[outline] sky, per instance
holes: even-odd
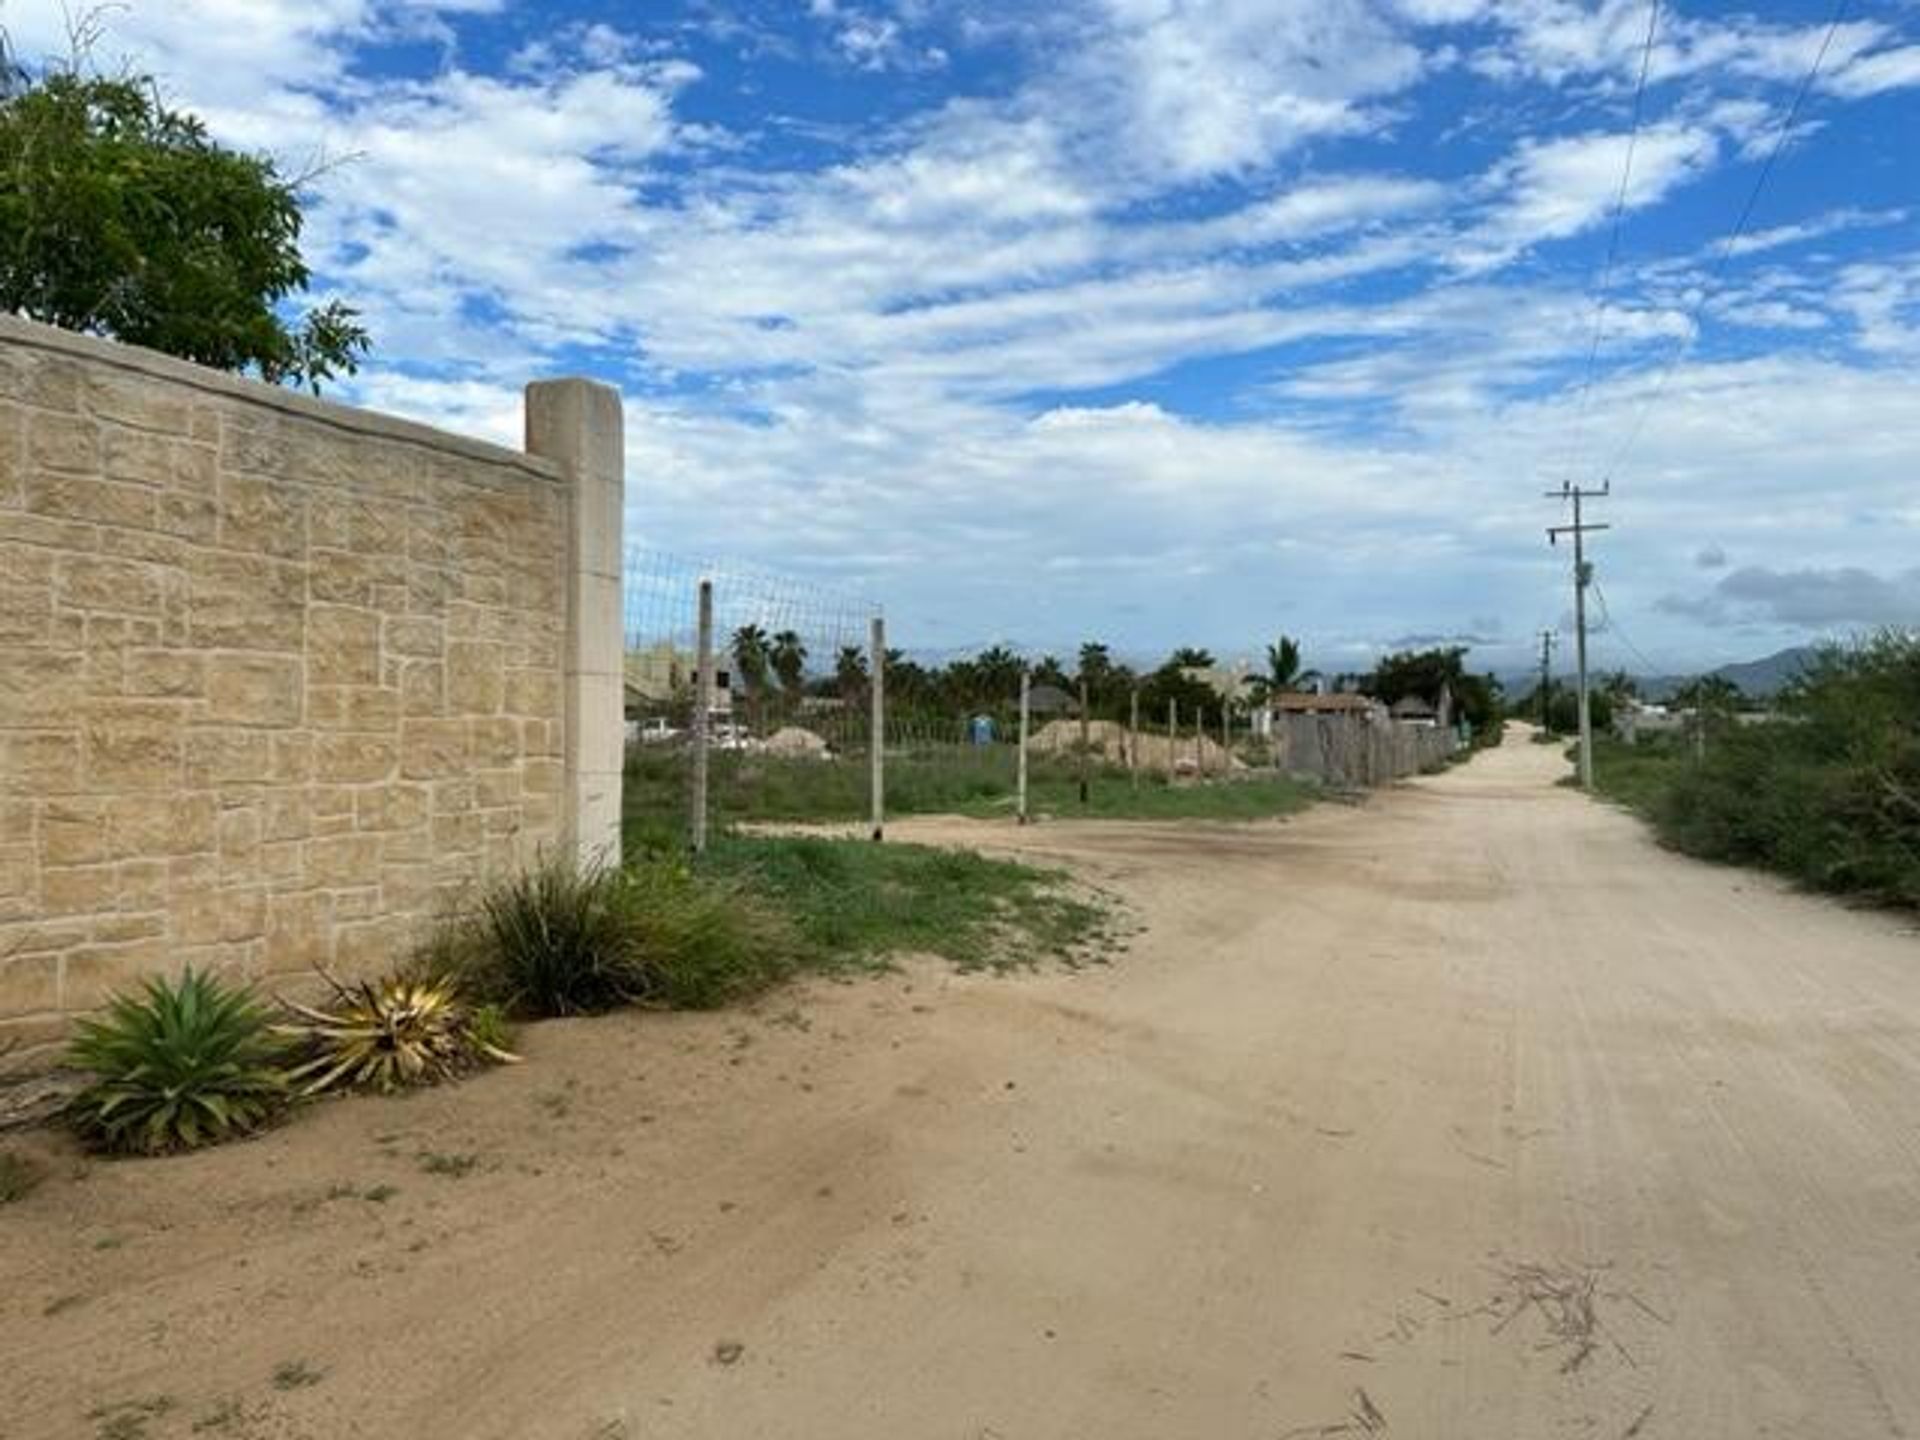
[[[526,380],[581,373],[618,385],[626,401],[630,545],[750,564],[885,606],[892,643],[931,655],[996,641],[1065,653],[1090,638],[1142,660],[1191,642],[1234,656],[1288,631],[1322,668],[1361,669],[1385,649],[1465,643],[1477,668],[1518,669],[1572,619],[1568,555],[1546,543],[1563,481],[1613,489],[1592,506],[1596,664],[1674,672],[1920,616],[1920,4],[1784,0],[1758,7],[1636,0],[766,0],[132,0],[99,14],[94,63],[144,69],[224,140],[313,175],[304,241],[319,297],[359,307],[375,350],[334,397],[516,445]],[[0,0],[0,22],[29,61],[68,50],[65,11],[52,0]]]

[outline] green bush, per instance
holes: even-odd
[[[483,898],[478,920],[449,928],[429,942],[415,968],[431,973],[455,975],[470,994],[520,1015],[553,1016],[598,1013],[624,1005],[649,1004],[675,1008],[710,1008],[762,988],[789,973],[800,958],[801,943],[785,919],[732,881],[696,874],[676,855],[646,857],[627,870],[549,862],[505,882]]]
[[[802,957],[802,946],[788,920],[739,884],[694,873],[683,864],[665,860],[636,866],[628,873],[629,920],[648,981],[650,1001],[676,1009],[711,1009],[762,990],[791,974]]]
[[[142,997],[115,996],[101,1018],[80,1021],[68,1051],[70,1063],[98,1077],[71,1101],[66,1114],[86,1141],[105,1150],[151,1154],[193,1148],[250,1133],[269,1122],[286,1100],[286,1084],[279,1067],[268,1013],[247,988],[230,986],[210,974],[189,968],[176,983],[158,977],[146,980]]]
[[[1760,723],[1739,723],[1729,714],[1709,715],[1702,754],[1686,740],[1626,751],[1630,760],[1602,754],[1596,769],[1602,789],[1648,813],[1662,838],[1689,855],[1774,869],[1816,888],[1902,905],[1920,905],[1920,638],[1891,632],[1845,647],[1830,647],[1779,700],[1778,714]]]
[[[625,874],[613,867],[583,867],[551,860],[503,882],[484,895],[472,936],[441,942],[451,963],[463,971],[473,993],[496,1001],[515,1013],[550,1017],[597,1013],[645,999],[649,988],[637,947]]]

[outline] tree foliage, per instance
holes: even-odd
[[[268,381],[315,388],[339,373],[352,373],[369,343],[354,310],[334,299],[289,320],[284,308],[311,280],[299,244],[303,218],[297,189],[267,158],[239,153],[213,142],[200,119],[165,106],[148,78],[88,76],[75,67],[31,76],[0,55],[0,308],[42,322],[149,347],[223,370],[255,373]]]
[[[1490,741],[1498,737],[1502,711],[1498,682],[1491,676],[1471,674],[1465,670],[1466,647],[1455,646],[1393,653],[1382,657],[1364,688],[1367,693],[1388,704],[1411,696],[1435,705],[1443,688],[1451,693],[1456,717],[1468,722],[1476,738]]]
[[[1732,714],[1733,693],[1712,686],[1693,696],[1707,716],[1720,706],[1726,723],[1710,729],[1700,745],[1690,736],[1643,744],[1626,752],[1632,763],[1660,772],[1643,802],[1664,839],[1690,855],[1773,868],[1812,886],[1909,906],[1920,906],[1920,635],[1889,631],[1843,646],[1828,647],[1777,699],[1778,718],[1735,724]]]

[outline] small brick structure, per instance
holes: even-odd
[[[526,455],[221,374],[152,353],[0,317],[0,1045],[25,1041],[15,1060],[63,1033],[66,1018],[149,974],[197,964],[289,988],[323,964],[346,976],[391,966],[431,921],[540,852],[591,855],[617,851],[619,810],[621,422],[618,394],[590,382],[564,379],[529,386]]]

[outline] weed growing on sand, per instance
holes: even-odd
[[[195,1434],[224,1431],[246,1418],[244,1409],[236,1399],[228,1398],[219,1402],[192,1423],[191,1429]]]
[[[87,1418],[97,1423],[97,1440],[145,1440],[149,1433],[148,1427],[151,1422],[171,1412],[176,1403],[170,1395],[163,1394],[100,1406],[89,1412]]]
[[[317,1385],[325,1377],[325,1372],[308,1364],[303,1358],[281,1362],[276,1366],[271,1378],[275,1389],[285,1392]]]
[[[45,1178],[43,1170],[31,1159],[8,1152],[0,1152],[0,1204],[17,1202],[33,1192]]]
[[[455,1179],[464,1178],[476,1168],[480,1158],[474,1153],[448,1153],[423,1151],[416,1157],[422,1171],[428,1174]]]

